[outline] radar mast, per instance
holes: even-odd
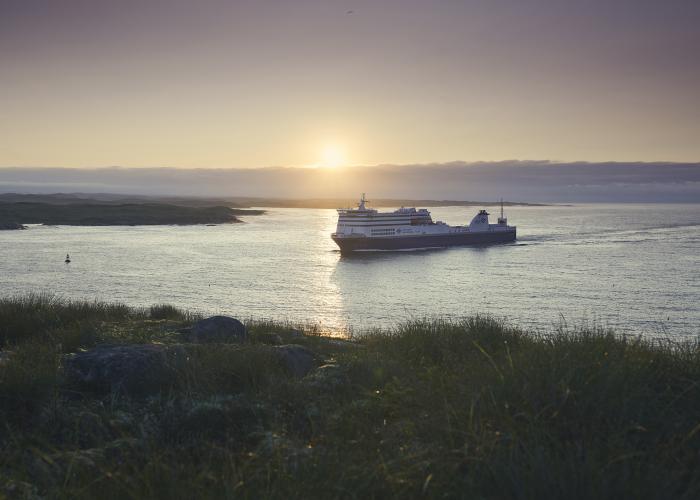
[[[500,216],[498,219],[498,224],[501,225],[507,225],[507,218],[504,217],[503,198],[502,199],[501,197],[500,202],[501,207]]]
[[[365,193],[362,193],[362,196],[360,201],[358,205],[358,209],[361,210],[366,210],[366,206],[365,205],[367,201],[365,197]]]

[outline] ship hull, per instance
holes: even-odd
[[[339,247],[342,253],[348,253],[362,251],[397,250],[436,248],[459,246],[473,246],[497,244],[512,242],[516,239],[516,231],[514,227],[512,230],[502,231],[485,231],[481,232],[421,235],[393,237],[337,236],[332,234],[332,238]]]

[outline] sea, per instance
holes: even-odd
[[[590,327],[610,329],[622,334],[680,339],[700,337],[700,205],[587,204],[583,205],[505,207],[509,224],[518,226],[518,241],[503,245],[341,255],[330,237],[338,218],[335,210],[321,209],[265,208],[265,215],[243,217],[244,223],[207,226],[77,227],[63,226],[31,226],[26,231],[0,231],[0,297],[46,292],[62,298],[118,302],[139,307],[165,303],[205,314],[227,314],[243,319],[267,319],[308,325],[329,333],[355,336],[376,328],[389,329],[410,321],[437,318],[457,320],[474,315],[488,315],[533,332],[544,333]],[[431,207],[433,218],[452,224],[467,224],[479,207]],[[71,263],[63,263],[68,252]]]

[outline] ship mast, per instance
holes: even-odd
[[[365,197],[365,193],[362,193],[362,196],[359,204],[358,207],[359,210],[363,210],[367,209],[365,207],[366,200]]]
[[[507,220],[504,216],[503,201],[502,197],[500,201],[501,208],[500,217],[498,220],[498,224],[503,225],[507,225]]]

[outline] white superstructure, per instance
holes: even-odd
[[[382,212],[368,208],[364,193],[356,209],[338,209],[339,216],[336,231],[331,236],[343,252],[375,250],[392,250],[500,243],[516,240],[516,228],[508,225],[501,206],[501,216],[496,224],[490,224],[486,210],[482,210],[465,226],[452,226],[440,221],[434,222],[428,210],[402,207],[391,212]]]
[[[367,202],[364,192],[357,209],[338,209],[339,216],[335,236],[353,236],[376,237],[463,233],[468,232],[505,231],[509,229],[501,207],[501,216],[496,224],[490,224],[486,210],[482,210],[473,218],[468,226],[451,226],[441,221],[433,222],[430,212],[426,208],[419,209],[402,207],[392,212],[381,212],[366,207]]]

